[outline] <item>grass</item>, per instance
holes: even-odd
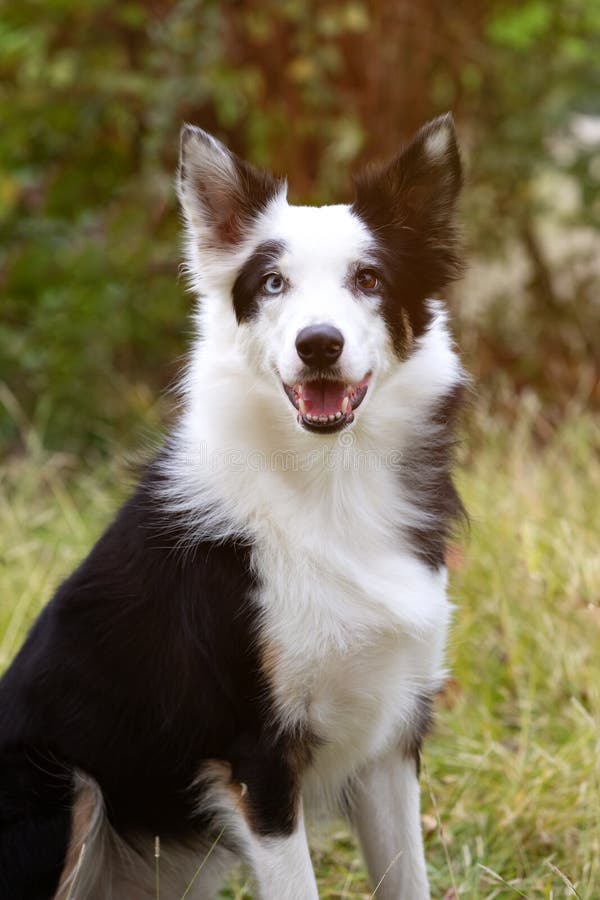
[[[597,450],[597,423],[586,411],[574,407],[561,426],[539,444],[539,411],[524,400],[516,424],[509,429],[480,402],[476,408],[459,482],[472,519],[470,537],[451,554],[451,586],[458,606],[450,649],[453,678],[438,704],[437,730],[426,745],[422,809],[433,897],[476,900],[573,897],[595,900],[600,896],[600,560],[597,547],[600,530],[600,462]],[[0,669],[7,665],[35,616],[56,585],[88,549],[127,490],[126,479],[115,478],[115,466],[45,452],[32,431],[25,430],[26,453],[8,459],[0,468]],[[342,824],[312,839],[321,897],[354,900],[371,896],[359,855],[349,831]],[[237,880],[222,895],[237,900],[251,897],[250,890]]]

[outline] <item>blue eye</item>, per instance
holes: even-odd
[[[263,285],[265,292],[272,295],[280,294],[284,290],[285,282],[282,276],[278,273],[272,273],[265,277]]]

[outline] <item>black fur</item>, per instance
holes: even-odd
[[[460,249],[454,219],[455,204],[462,182],[461,164],[451,119],[446,115],[424,127],[404,150],[388,164],[370,168],[355,181],[356,194],[352,209],[365,222],[376,237],[379,246],[377,269],[383,283],[383,310],[396,350],[401,357],[405,355],[410,341],[402,311],[406,312],[414,337],[422,334],[431,318],[425,300],[433,296],[462,273]],[[447,129],[450,139],[447,152],[439,161],[432,161],[425,151],[426,139],[441,128]]]
[[[459,242],[454,220],[455,206],[462,183],[461,163],[451,117],[443,116],[421,129],[411,143],[388,165],[370,170],[357,181],[353,209],[370,227],[378,242],[378,272],[383,284],[383,311],[397,352],[402,357],[409,355],[413,339],[425,332],[431,318],[431,311],[426,301],[463,272]],[[447,542],[456,524],[467,517],[452,480],[455,421],[464,401],[465,388],[458,385],[433,412],[427,436],[404,457],[401,472],[403,483],[417,505],[429,518],[426,524],[411,529],[410,534],[416,554],[434,570],[443,566]],[[434,161],[426,152],[426,141],[441,128],[450,139],[445,154]]]
[[[245,262],[236,278],[232,291],[233,303],[238,323],[252,318],[259,309],[261,284],[265,275],[275,267],[285,248],[282,242],[268,241],[259,245]]]
[[[432,730],[434,722],[434,713],[432,697],[427,694],[421,694],[417,699],[415,711],[411,723],[411,728],[407,735],[401,748],[405,755],[414,759],[417,773],[420,776],[422,748],[424,741],[427,736]]]
[[[71,826],[72,781],[69,771],[49,754],[16,742],[9,748],[3,739],[3,748],[0,752],[0,900],[46,900],[54,895],[64,863]]]
[[[430,429],[426,429],[423,440],[412,447],[409,453],[403,457],[400,473],[404,488],[428,519],[421,525],[408,530],[416,555],[435,571],[444,565],[448,541],[457,526],[467,522],[467,514],[453,482],[452,475],[454,451],[456,443],[455,430],[457,419],[465,401],[466,388],[459,384],[431,413]]]
[[[285,736],[275,735],[268,687],[263,675],[254,626],[257,618],[250,595],[256,583],[250,568],[250,548],[238,541],[201,542],[181,550],[185,536],[154,498],[157,475],[154,466],[83,563],[61,586],[39,618],[0,685],[0,755],[2,762],[0,824],[0,868],[1,900],[51,897],[51,878],[58,878],[68,839],[69,772],[78,767],[96,779],[102,789],[111,823],[123,834],[135,831],[177,840],[204,829],[208,822],[193,812],[199,798],[190,788],[205,759],[229,761],[234,778],[247,783],[257,826],[263,833],[288,833],[293,826],[298,788],[298,767],[309,759],[310,736],[304,738],[304,755],[291,751]],[[49,886],[46,893],[27,888],[28,880]]]

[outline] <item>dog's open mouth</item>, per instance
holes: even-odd
[[[341,429],[354,421],[354,412],[363,401],[367,392],[371,373],[368,373],[362,381],[352,384],[320,378],[292,385],[283,384],[285,391],[294,407],[298,410],[298,422],[308,430],[323,433],[331,433]]]

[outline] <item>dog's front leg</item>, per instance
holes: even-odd
[[[310,858],[301,805],[297,813],[293,831],[288,834],[259,835],[251,831],[246,853],[247,859],[254,873],[261,900],[319,900],[314,873]]]
[[[416,760],[396,750],[366,766],[353,792],[352,817],[359,837],[374,889],[378,885],[377,900],[429,900],[430,895],[426,870],[420,822],[420,801]]]
[[[226,835],[233,839],[233,843],[245,864],[250,868],[256,882],[261,900],[318,900],[318,893],[307,841],[298,779],[281,755],[264,756],[259,745],[252,746],[245,756],[233,765],[213,763],[205,768],[199,781],[201,788],[201,808],[210,809],[223,824]]]

